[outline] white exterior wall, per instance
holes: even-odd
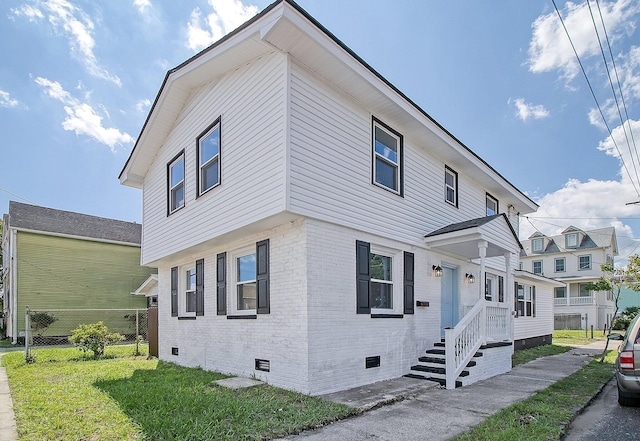
[[[424,235],[446,225],[486,216],[485,189],[470,179],[464,170],[433,156],[426,141],[411,138],[409,131],[400,123],[383,114],[372,114],[344,93],[335,90],[294,62],[291,66],[290,172],[291,176],[289,207],[292,212],[420,246]],[[404,136],[404,198],[372,183],[372,115]],[[451,167],[458,173],[459,207],[454,207],[444,201],[444,176],[445,164]],[[505,208],[506,203],[500,202],[501,211]]]
[[[440,279],[432,276],[431,265],[439,263],[441,258],[424,249],[372,234],[314,220],[307,220],[308,272],[309,363],[310,389],[312,394],[327,393],[404,375],[423,353],[440,339]],[[400,318],[372,318],[370,314],[356,314],[356,240],[368,241],[373,249],[377,246],[396,251],[400,257],[405,250],[415,254],[415,300],[428,301],[430,307],[415,307],[414,314],[407,314]],[[448,259],[448,263],[458,266],[459,310],[462,318],[464,306],[477,302],[477,285],[466,285],[463,280],[470,267],[468,263]],[[402,314],[402,264],[394,274],[394,280],[399,280],[400,293],[394,288],[394,313]],[[365,357],[380,356],[381,367],[365,369]]]
[[[529,339],[535,337],[552,334],[554,329],[554,286],[517,279],[518,283],[536,287],[536,305],[535,303],[536,317],[521,316],[514,319],[514,340]]]
[[[176,124],[165,141],[156,159],[145,177],[143,189],[143,236],[142,261],[143,265],[217,237],[268,216],[281,212],[285,208],[286,181],[285,177],[286,163],[285,155],[286,87],[287,57],[281,54],[272,54],[231,72],[195,92],[184,107]],[[221,116],[221,185],[196,199],[196,137]],[[185,152],[185,207],[167,217],[167,165],[183,148]]]
[[[205,369],[249,377],[253,375],[275,386],[309,393],[307,364],[308,356],[307,301],[305,294],[306,288],[306,242],[304,221],[300,221],[247,237],[240,241],[223,244],[202,254],[196,254],[159,268],[159,358],[185,366],[200,366]],[[256,241],[270,239],[270,314],[258,314],[256,319],[233,320],[216,314],[216,253],[227,252],[227,297],[228,311],[235,300],[235,287],[231,284],[234,265],[230,258],[230,251],[247,246],[254,246]],[[170,267],[192,264],[199,258],[205,258],[205,315],[192,320],[181,320],[170,316]],[[270,372],[254,371],[255,358],[270,360]],[[172,347],[179,348],[179,356],[174,356],[171,352]]]

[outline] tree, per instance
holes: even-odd
[[[612,291],[614,296],[615,303],[614,320],[615,322],[618,312],[618,303],[621,291],[624,287],[640,293],[640,256],[634,254],[629,257],[627,266],[622,268],[616,268],[610,263],[603,263],[600,267],[603,274],[598,281],[587,284],[587,289],[593,291]],[[613,326],[610,326],[607,335],[607,339],[604,350],[599,361],[603,362],[608,349],[609,339]]]

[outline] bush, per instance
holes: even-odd
[[[613,330],[626,330],[630,323],[640,311],[640,306],[633,306],[625,309],[621,315],[615,319],[613,326]]]
[[[47,312],[32,312],[31,315],[31,329],[39,335],[37,336],[41,336],[44,331],[52,324],[59,320],[55,316]]]
[[[83,324],[72,331],[72,335],[68,338],[73,344],[83,350],[83,352],[90,351],[94,352],[94,357],[98,358],[104,355],[105,347],[109,344],[124,340],[123,336],[117,333],[111,333],[101,320],[94,324]]]

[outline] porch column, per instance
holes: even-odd
[[[514,299],[515,294],[514,291],[513,275],[512,271],[511,264],[512,253],[508,252],[504,252],[505,266],[505,285],[504,289],[505,297],[504,299],[509,311],[507,318],[507,325],[508,333],[510,341],[513,341],[514,337],[514,317],[512,311],[513,311]]]
[[[488,246],[488,241],[479,241],[478,244],[480,260],[480,273],[479,277],[480,279],[479,288],[480,290],[479,295],[479,299],[484,299],[485,291],[485,265],[486,253]]]

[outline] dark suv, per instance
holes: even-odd
[[[616,376],[618,391],[618,403],[623,406],[628,406],[636,404],[640,401],[640,314],[631,322],[628,328],[623,341],[619,347],[616,363]]]

